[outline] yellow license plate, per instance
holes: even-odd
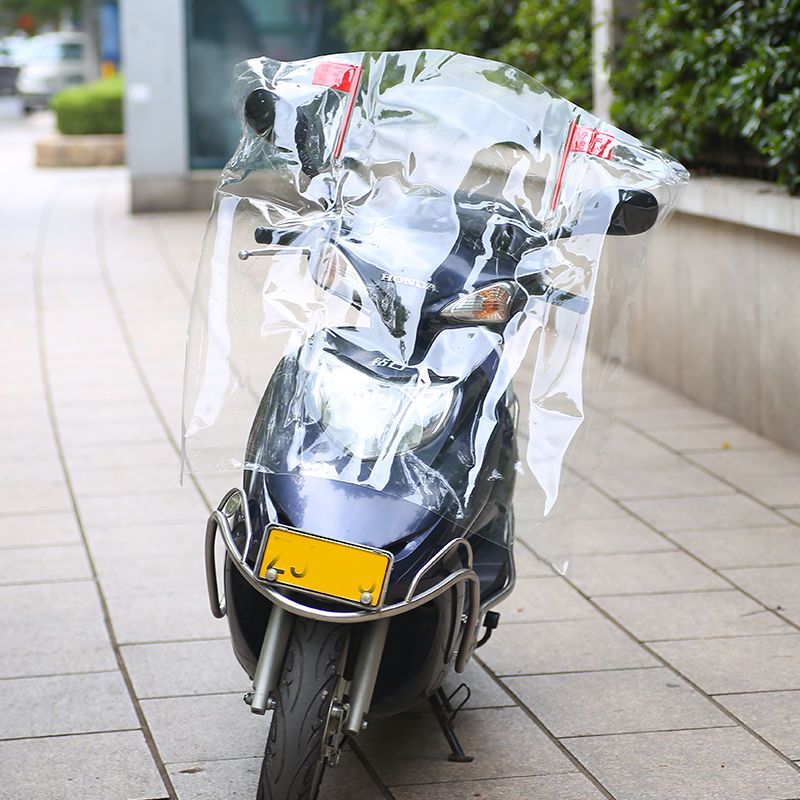
[[[258,576],[271,584],[287,586],[355,603],[366,608],[377,608],[381,606],[393,558],[390,553],[323,538],[297,531],[274,527],[270,529]]]

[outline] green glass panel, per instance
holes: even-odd
[[[190,0],[186,0],[187,20],[187,81],[190,136],[190,167],[196,169],[223,167],[235,148],[240,134],[238,118],[231,104],[232,91],[231,84],[234,65],[242,60],[262,55],[284,61],[301,59],[341,50],[342,46],[336,31],[337,19],[327,0]]]

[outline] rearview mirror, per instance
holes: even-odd
[[[659,210],[658,203],[654,195],[646,190],[623,189],[618,191],[619,199],[610,221],[607,231],[607,235],[634,235],[642,233],[652,228],[657,219]]]
[[[576,223],[568,229],[571,235],[591,234],[626,235],[640,234],[652,228],[657,219],[659,209],[657,200],[653,194],[645,190],[604,188],[592,194],[583,206]]]

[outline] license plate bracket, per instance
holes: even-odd
[[[320,536],[284,526],[274,525],[267,528],[267,538],[260,561],[258,577],[271,585],[282,586],[370,609],[377,610],[382,606],[393,562],[393,555],[387,551]]]

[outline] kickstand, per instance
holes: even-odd
[[[441,687],[436,692],[429,696],[428,700],[444,735],[451,749],[448,760],[452,762],[467,763],[475,759],[471,756],[466,755],[457,736],[453,727],[452,720],[448,715],[446,711],[449,705],[449,702]]]

